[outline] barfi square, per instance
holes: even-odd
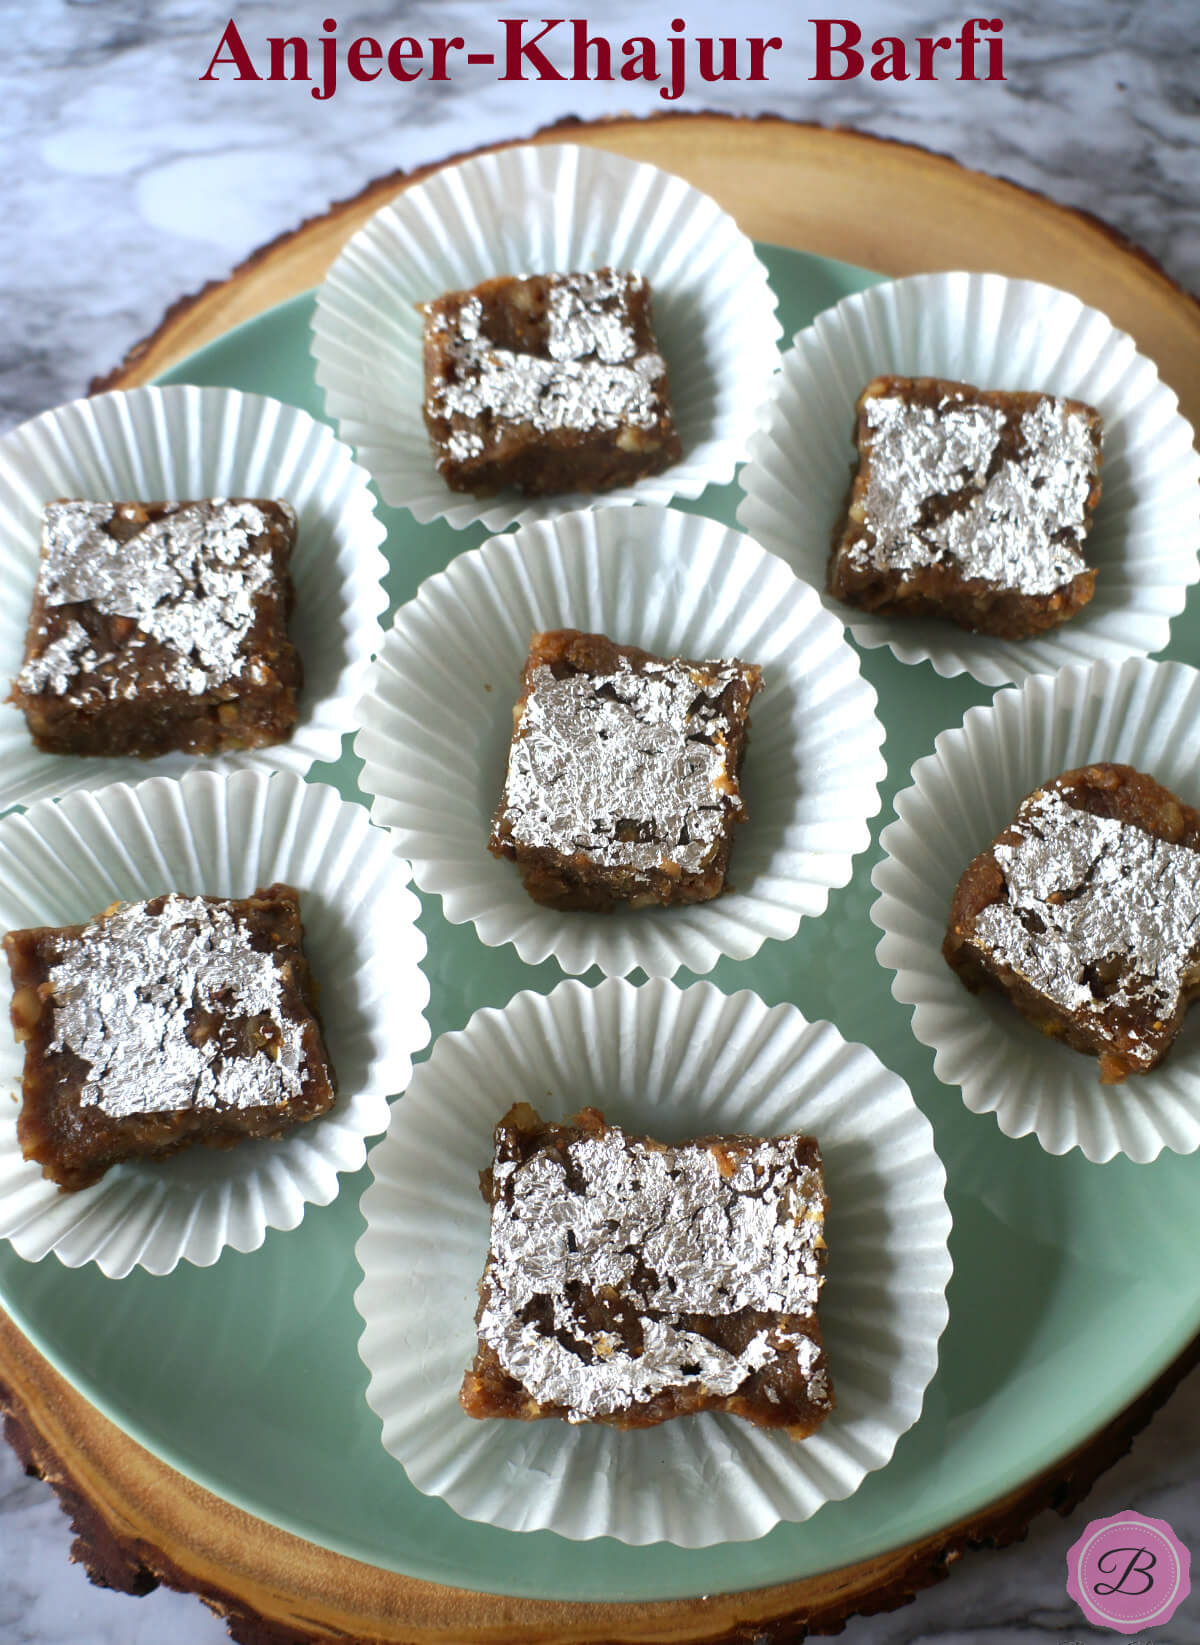
[[[193,1142],[224,1148],[254,1137],[274,1137],[329,1110],[337,1088],[315,1007],[313,984],[304,952],[299,896],[293,888],[278,883],[243,900],[169,895],[114,907],[84,925],[10,931],[3,940],[13,980],[12,1025],[25,1050],[18,1138],[24,1157],[41,1165],[44,1175],[68,1190],[86,1187],[123,1160],[165,1156]]]
[[[459,1401],[472,1417],[545,1418],[643,1428],[699,1411],[723,1411],[803,1439],[833,1409],[833,1394],[816,1312],[824,1262],[826,1202],[818,1146],[811,1137],[711,1136],[673,1145],[625,1132],[592,1108],[561,1124],[545,1123],[528,1104],[517,1104],[496,1127],[493,1165],[481,1182],[491,1209],[491,1233],[477,1316],[478,1354],[463,1383]]]
[[[665,659],[596,634],[559,630],[534,635],[524,669],[504,790],[493,820],[489,849],[516,862],[530,897],[556,909],[608,911],[619,905],[644,906],[692,903],[713,898],[724,889],[735,824],[746,817],[738,775],[748,736],[750,701],[761,686],[761,670],[740,660],[702,661]]]
[[[1109,1084],[1155,1067],[1167,1053],[1183,1022],[1188,1002],[1200,994],[1200,815],[1150,776],[1124,765],[1102,763],[1064,773],[1026,797],[1009,826],[967,867],[955,892],[944,947],[945,958],[970,990],[997,987],[1045,1033],[1098,1058],[1101,1081]]]
[[[58,501],[44,508],[41,563],[27,633],[24,661],[11,692],[39,749],[59,754],[154,756],[173,751],[207,754],[274,744],[286,738],[296,721],[302,665],[286,631],[293,600],[289,563],[296,536],[296,514],[279,500],[211,499],[176,502]]]
[[[593,273],[553,273],[491,279],[468,291],[448,293],[424,305],[425,416],[437,468],[452,490],[486,496],[508,486],[533,495],[569,491],[600,492],[661,471],[683,455],[670,404],[666,367],[652,327],[649,285],[641,275],[603,268]]]
[[[830,593],[865,610],[944,617],[965,628],[1014,641],[1067,622],[1093,597],[1096,573],[1084,559],[1083,546],[1101,490],[1101,418],[1082,402],[1039,393],[986,391],[952,380],[883,376],[870,383],[857,401],[856,445],[859,459],[843,518],[835,532],[829,575]]]

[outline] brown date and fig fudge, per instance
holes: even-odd
[[[641,275],[603,268],[593,273],[553,273],[491,279],[468,291],[451,292],[418,307],[424,316],[425,416],[437,468],[451,490],[485,496],[512,486],[531,496],[568,491],[601,492],[661,471],[683,455],[670,404],[666,369],[652,326],[649,285]]]
[[[1158,1066],[1178,1034],[1188,1003],[1200,994],[1200,812],[1184,804],[1153,778],[1122,764],[1102,763],[1065,772],[1024,799],[1012,823],[967,867],[955,892],[943,951],[948,962],[971,991],[996,986],[1039,1028],[1077,1050],[1098,1056],[1101,1082],[1113,1083]]]
[[[17,1135],[24,1156],[64,1189],[84,1189],[121,1161],[164,1156],[195,1142],[224,1148],[254,1137],[274,1137],[329,1110],[335,1100],[336,1082],[316,1012],[313,983],[305,956],[298,892],[277,883],[243,900],[169,895],[114,907],[84,925],[11,931],[3,938],[13,980],[12,1025],[26,1052]]]
[[[45,505],[41,564],[29,622],[24,661],[9,698],[23,711],[37,747],[59,754],[150,757],[173,751],[207,754],[279,743],[296,722],[302,663],[286,632],[294,595],[288,566],[297,533],[295,513],[285,501],[259,499],[213,499],[177,502],[60,501]]]
[[[561,1124],[545,1123],[528,1104],[519,1103],[496,1126],[493,1166],[481,1176],[481,1189],[492,1210],[490,1242],[477,1312],[478,1353],[461,1386],[460,1403],[473,1418],[553,1418],[639,1429],[699,1411],[723,1411],[803,1439],[823,1422],[835,1403],[816,1312],[824,1262],[826,1202],[818,1147],[811,1137],[710,1136],[672,1145],[624,1132],[592,1108]]]
[[[1026,638],[1069,620],[1093,597],[1096,573],[1084,559],[1083,546],[1100,495],[1101,419],[1094,409],[1081,402],[1040,393],[986,391],[948,379],[882,376],[869,383],[857,402],[858,465],[843,517],[835,532],[828,581],[831,594],[864,610],[946,618],[966,629],[1014,641]]]
[[[746,817],[737,776],[748,736],[750,701],[761,685],[761,670],[739,660],[701,661],[662,658],[597,634],[560,630],[534,635],[524,668],[504,789],[494,817],[489,849],[516,862],[531,898],[559,910],[610,911],[619,905],[644,906],[692,903],[716,897],[724,888],[735,824]]]

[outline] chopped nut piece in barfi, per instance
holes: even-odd
[[[532,899],[562,910],[610,911],[619,904],[643,906],[691,903],[712,899],[724,889],[735,824],[746,816],[737,778],[748,735],[750,701],[762,682],[759,668],[744,662],[665,659],[595,634],[563,630],[534,635],[524,670],[504,789],[493,823],[489,849],[516,862]]]
[[[669,401],[666,369],[651,323],[649,286],[642,276],[603,268],[593,273],[545,274],[491,279],[469,291],[448,293],[420,307],[425,323],[425,417],[438,470],[452,490],[486,496],[510,486],[529,494],[604,491],[661,471],[683,455]]]
[[[723,1411],[803,1439],[827,1417],[835,1403],[816,1313],[825,1255],[825,1197],[818,1146],[810,1137],[712,1136],[672,1145],[627,1133],[590,1108],[563,1124],[544,1122],[528,1104],[517,1104],[496,1127],[493,1165],[481,1180],[493,1217],[477,1320],[479,1351],[463,1382],[459,1401],[473,1418],[560,1418],[634,1428],[701,1411]]]
[[[1171,1048],[1190,1000],[1200,994],[1200,815],[1152,778],[1126,766],[1105,763],[1068,771],[1024,799],[1012,823],[966,868],[954,896],[943,953],[968,988],[997,987],[1042,1030],[1077,1050],[1099,1056],[1100,1079],[1107,1084],[1155,1067]]]
[[[865,610],[947,618],[964,628],[1015,641],[1066,622],[1093,597],[1096,573],[1084,559],[1083,546],[1100,493],[1101,419],[1095,410],[1080,402],[1039,393],[982,391],[962,382],[889,376],[871,382],[858,400],[856,437],[859,459],[843,518],[835,532],[829,575],[830,593]]]
[[[213,499],[167,503],[59,501],[44,508],[42,556],[21,669],[10,698],[23,711],[37,747],[51,753],[103,756],[153,756],[172,751],[208,754],[272,744],[287,738],[296,720],[302,664],[286,632],[293,596],[289,566],[297,523],[291,506],[278,500]]]

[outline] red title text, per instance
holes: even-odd
[[[324,18],[317,40],[300,35],[247,38],[231,17],[199,79],[308,84],[312,98],[327,100],[345,83],[448,81],[470,69],[492,68],[499,81],[642,83],[656,88],[661,100],[676,101],[689,89],[720,82],[766,82],[785,47],[782,36],[690,36],[684,18],[674,18],[664,38],[636,35],[617,40],[595,29],[586,18],[496,18],[492,35],[469,42],[462,35],[398,36],[386,41],[366,35],[343,39],[336,18]],[[1004,80],[1002,19],[967,17],[956,35],[866,37],[858,24],[847,18],[809,18],[810,79],[819,82],[847,81],[862,76],[878,81]]]

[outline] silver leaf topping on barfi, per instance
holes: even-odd
[[[17,682],[20,689],[31,694],[67,695],[80,674],[95,671],[100,661],[87,630],[77,621],[71,620],[60,635],[37,656],[30,659],[21,670]]]
[[[98,658],[83,625],[73,622],[64,635],[26,663],[16,682],[23,691],[67,696],[81,689],[79,677],[113,663],[110,675],[86,688],[113,697],[131,695],[137,653],[150,638],[166,648],[162,685],[199,695],[238,676],[245,665],[244,643],[255,619],[258,595],[274,574],[271,553],[257,541],[269,527],[263,512],[251,502],[216,499],[176,505],[123,540],[104,529],[121,515],[121,504],[74,501],[50,504],[45,508],[39,590],[49,608],[81,601],[107,617],[130,618],[137,627],[120,652]]]
[[[1187,977],[1200,963],[1200,852],[1164,840],[1119,819],[1096,816],[1072,806],[1055,790],[1044,790],[1023,804],[1012,827],[1021,836],[1016,844],[998,843],[992,853],[1005,879],[1007,898],[983,909],[975,921],[975,940],[1063,1010],[1094,1015],[1102,1029],[1104,1015],[1126,1006],[1167,1020],[1177,1012]],[[1126,1049],[1134,1059],[1152,1063],[1157,1055],[1151,1047],[1135,1044]]]
[[[1008,420],[1000,408],[946,399],[938,407],[911,403],[899,395],[885,395],[865,403],[870,439],[863,522],[870,534],[855,541],[846,552],[853,564],[887,570],[916,570],[940,564],[954,567],[961,575],[1027,595],[1050,595],[1087,569],[1080,545],[1084,539],[1087,500],[1098,471],[1096,438],[1087,418],[1050,396],[1020,416],[1017,450],[993,461]]]
[[[628,317],[628,303],[631,293],[642,290],[645,282],[639,274],[622,275],[610,270],[601,273],[570,275],[553,278],[549,289],[547,324],[547,350],[553,360],[579,360],[592,356],[610,366],[635,358],[637,352],[636,341]]]
[[[62,942],[61,957],[48,974],[54,1013],[50,1051],[71,1051],[89,1065],[79,1101],[117,1119],[145,1113],[256,1107],[282,1103],[302,1091],[303,1027],[281,1012],[281,974],[275,956],[255,949],[243,924],[222,904],[171,894],[158,913],[149,913],[145,902],[126,905]],[[234,1054],[236,1032],[251,1017],[265,1047],[252,1056]]]
[[[457,462],[481,455],[513,425],[527,426],[540,434],[562,429],[589,431],[654,427],[664,413],[665,361],[655,352],[639,354],[628,314],[629,293],[645,286],[642,276],[609,272],[550,276],[545,328],[547,357],[500,347],[483,332],[484,311],[480,298],[471,295],[460,307],[452,323],[438,312],[431,318],[436,330],[452,329],[453,377],[437,381],[426,404],[430,416],[469,419],[471,428],[456,427],[448,437],[448,455]]]
[[[684,1315],[729,1316],[745,1309],[805,1318],[814,1316],[819,1295],[824,1202],[820,1172],[796,1160],[796,1138],[770,1139],[739,1144],[724,1172],[715,1152],[699,1144],[653,1148],[611,1126],[601,1136],[584,1136],[567,1144],[568,1162],[543,1150],[522,1163],[502,1160],[492,1169],[496,1194],[479,1335],[538,1404],[565,1406],[569,1420],[583,1421],[626,1409],[667,1389],[702,1386],[716,1396],[734,1393],[750,1374],[781,1357],[808,1378],[807,1395],[817,1405],[829,1405],[829,1388],[816,1343],[802,1332],[774,1324],[756,1331],[736,1353],[687,1324]],[[586,1317],[586,1301],[603,1293],[613,1318],[642,1341],[633,1353],[623,1336]]]
[[[701,676],[681,660],[648,663],[636,671],[623,656],[612,674],[577,673],[558,679],[544,663],[535,672],[511,748],[501,814],[516,844],[552,848],[568,856],[582,851],[599,864],[651,871],[671,861],[688,874],[702,870],[725,835],[729,815],[743,810],[728,756],[729,722],[715,706],[722,692],[741,675],[736,665],[713,665]]]

